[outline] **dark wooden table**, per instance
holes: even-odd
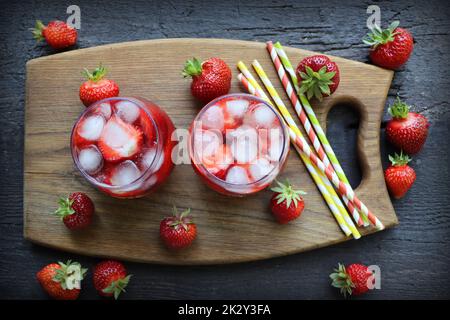
[[[244,264],[201,267],[177,267],[126,263],[134,277],[123,299],[233,298],[244,299],[339,299],[338,292],[330,287],[328,275],[337,262],[360,262],[379,265],[382,273],[381,290],[369,293],[364,299],[450,298],[450,268],[449,131],[450,114],[449,109],[450,11],[446,1],[394,2],[379,1],[383,26],[396,18],[413,33],[416,41],[415,50],[407,65],[397,72],[387,100],[390,104],[397,95],[415,106],[415,110],[428,117],[432,125],[425,149],[411,162],[417,173],[417,182],[404,199],[393,202],[400,221],[399,227],[354,241],[302,254]],[[183,37],[207,37],[263,41],[280,40],[283,44],[340,56],[364,62],[368,61],[367,49],[360,40],[366,32],[367,6],[375,1],[334,1],[327,4],[316,1],[187,1],[139,1],[127,2],[78,0],[82,18],[78,47],[83,48],[104,44],[145,39]],[[29,30],[37,18],[46,22],[55,18],[65,20],[68,2],[26,1],[2,1],[0,9],[0,135],[1,201],[0,222],[0,298],[15,299],[47,299],[35,279],[35,272],[48,262],[73,258],[90,267],[99,259],[68,254],[31,244],[22,238],[23,139],[25,64],[30,59],[55,53],[45,45],[36,45]],[[360,175],[353,147],[358,126],[358,115],[348,108],[336,108],[331,112],[328,126],[329,136],[353,185],[358,186]],[[88,278],[81,296],[82,300],[98,298]],[[383,134],[381,141],[383,161],[386,166],[387,155],[394,150],[385,143]]]

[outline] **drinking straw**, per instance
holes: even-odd
[[[300,156],[326,202],[342,231],[348,236],[352,233],[349,228],[346,222],[343,218],[340,212],[337,208],[330,194],[322,181],[322,177],[327,178],[315,169],[310,160],[299,148],[294,142],[295,149]],[[250,79],[246,78],[243,74],[239,74],[238,77],[239,80],[247,91],[251,94],[261,98],[273,107],[273,104],[261,88],[257,89],[250,83]],[[359,233],[353,235],[357,240],[360,236]]]
[[[288,77],[284,69],[272,43],[270,40],[267,44],[267,48],[273,62],[278,75],[282,83],[287,95],[288,95],[307,134],[311,142],[319,157],[324,163],[326,167],[334,171],[329,159],[313,129],[311,124],[298,100],[296,93],[293,89]],[[345,197],[342,198],[352,215],[354,220],[359,226],[363,225],[363,221],[358,212],[355,208],[352,202]]]
[[[323,162],[315,155],[302,135],[297,135],[292,131],[291,135],[295,138],[295,142],[300,148],[310,159],[322,173],[324,173],[335,186],[341,195],[346,197],[355,204],[359,211],[366,215],[370,222],[379,230],[384,229],[384,225],[377,218],[356,195],[350,185],[340,180],[336,173],[325,166]],[[293,120],[284,104],[267,76],[258,61],[255,59],[252,65],[269,92],[285,119],[288,118],[293,122]]]
[[[342,202],[327,177],[322,174],[322,180],[328,192],[332,197],[333,201],[350,228],[355,238],[359,238],[360,236],[358,231],[354,225],[345,208]],[[258,83],[242,61],[239,61],[237,66],[252,85],[265,96],[264,90],[260,87]],[[294,131],[296,135],[302,136],[301,132],[287,110],[286,108],[284,115],[285,120]],[[269,101],[271,99],[267,98]],[[288,116],[288,118],[285,117]]]
[[[297,76],[291,63],[280,42],[276,42],[274,45],[276,53],[277,53],[287,73],[290,75],[294,88],[298,95],[301,101],[299,104],[299,110],[296,110],[300,118],[305,118],[304,114],[306,113],[323,147],[337,174],[342,181],[349,184],[349,182],[327,138],[306,96],[300,92],[299,84]],[[367,226],[369,223],[366,216],[362,215],[363,225]]]

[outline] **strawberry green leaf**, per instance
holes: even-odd
[[[399,25],[399,21],[393,21],[388,28],[383,30],[379,26],[375,24],[374,26],[368,34],[364,37],[362,41],[366,44],[371,46],[375,48],[379,45],[385,44],[389,42],[393,41],[396,34],[395,30]]]
[[[392,166],[402,166],[407,164],[412,160],[407,154],[403,154],[403,151],[401,151],[400,154],[395,153],[394,156],[389,155],[389,159],[391,162]]]
[[[63,198],[61,197],[58,201],[59,206],[58,208],[53,214],[57,216],[62,220],[67,216],[75,213],[75,212],[72,208],[73,200],[72,200],[68,198]]]
[[[301,195],[305,195],[306,193],[300,190],[294,190],[292,186],[289,182],[287,179],[284,184],[278,181],[275,182],[278,184],[278,187],[274,187],[270,190],[276,193],[275,199],[277,199],[277,204],[280,204],[285,201],[286,203],[286,207],[290,207],[293,201],[295,207],[298,207],[298,201],[302,200],[301,199]]]
[[[202,64],[199,60],[194,57],[192,60],[187,60],[185,63],[184,68],[182,72],[183,77],[189,77],[198,76],[202,74]]]
[[[388,109],[389,114],[394,118],[399,119],[403,119],[407,118],[410,108],[410,106],[405,103],[406,102],[401,101],[399,97],[397,97],[392,106],[391,105]]]

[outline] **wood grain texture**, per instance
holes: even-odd
[[[396,151],[384,138],[384,122],[390,118],[386,108],[397,96],[414,105],[414,110],[428,117],[432,124],[425,148],[413,158],[412,165],[418,175],[415,184],[404,198],[392,202],[401,224],[397,227],[365,237],[357,241],[348,241],[318,250],[277,258],[245,263],[208,266],[172,266],[126,262],[127,270],[134,275],[122,299],[343,299],[330,285],[328,275],[338,262],[348,263],[357,262],[380,265],[382,272],[382,288],[357,299],[450,299],[450,288],[442,284],[450,282],[450,196],[450,172],[445,164],[450,162],[449,126],[450,120],[450,70],[447,62],[450,58],[450,6],[447,0],[425,1],[377,1],[381,9],[383,26],[396,19],[413,34],[416,42],[413,54],[405,66],[396,71],[383,115],[380,144],[383,167],[387,166],[387,156]],[[177,0],[162,1],[136,0],[132,2],[76,0],[82,11],[82,24],[76,49],[133,40],[190,37],[224,38],[257,41],[278,40],[287,45],[369,63],[368,52],[360,40],[366,32],[367,7],[374,1],[333,0],[329,1],[305,0],[246,0],[213,1]],[[0,299],[50,299],[35,280],[35,273],[47,263],[72,259],[89,268],[100,262],[98,258],[74,254],[37,245],[23,239],[23,165],[26,62],[34,58],[52,55],[56,52],[43,43],[37,46],[29,31],[37,18],[47,22],[54,18],[65,19],[66,2],[22,0],[0,3],[0,35],[2,42],[0,49],[0,90],[0,174],[2,178],[0,194]],[[332,109],[328,116],[327,131],[330,140],[352,185],[357,186],[359,181],[358,159],[354,151],[360,116],[344,105]],[[101,299],[96,292],[89,274],[79,299]]]
[[[341,231],[296,153],[291,151],[286,168],[280,177],[289,177],[292,182],[307,192],[306,209],[301,218],[293,223],[281,226],[275,223],[267,208],[271,192],[264,191],[250,197],[239,199],[222,196],[207,188],[195,174],[190,165],[179,165],[159,191],[143,199],[135,200],[117,200],[95,191],[74,169],[68,142],[73,124],[84,107],[79,102],[77,89],[81,81],[78,71],[85,67],[92,68],[99,60],[110,69],[110,77],[119,83],[122,96],[133,95],[146,97],[159,105],[169,114],[177,128],[187,128],[201,106],[190,95],[189,82],[179,75],[184,61],[193,55],[201,58],[220,55],[232,68],[240,58],[249,63],[255,58],[260,61],[281,93],[282,89],[263,43],[218,39],[174,39],[131,42],[84,49],[32,60],[27,63],[24,189],[24,237],[37,243],[77,253],[144,262],[175,264],[215,264],[248,261],[295,253],[329,245],[349,239]],[[358,148],[363,169],[363,179],[357,193],[388,228],[395,225],[397,220],[384,183],[379,150],[379,131],[382,113],[393,72],[372,66],[336,57],[332,57],[340,66],[342,80],[336,93],[315,106],[319,117],[325,125],[327,112],[335,105],[347,104],[357,109],[361,115],[361,124],[358,139]],[[198,225],[200,235],[191,248],[175,254],[167,250],[159,240],[159,223],[174,204],[178,207],[190,207]],[[67,194],[75,190],[83,191],[91,195],[96,206],[96,217],[92,226],[83,232],[71,232],[48,212],[55,207],[57,196]],[[294,62],[314,53],[287,47],[287,52]],[[240,87],[236,78],[237,70],[233,70],[234,77],[231,92],[240,92]],[[374,228],[367,228],[363,234],[374,232]]]

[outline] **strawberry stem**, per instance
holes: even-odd
[[[130,279],[133,275],[128,275],[124,278],[121,278],[115,281],[112,281],[109,286],[102,290],[105,293],[112,293],[114,296],[115,300],[117,300],[121,292],[126,292],[125,288],[128,284]]]
[[[61,197],[58,202],[59,206],[58,209],[53,213],[57,216],[61,218],[62,221],[66,216],[67,216],[72,214],[76,212],[72,209],[73,200],[66,198]]]
[[[389,42],[393,41],[396,34],[395,30],[399,25],[399,21],[393,21],[387,29],[381,29],[376,23],[374,26],[368,34],[363,38],[363,42],[368,45],[373,46],[371,47],[375,48],[379,45],[388,43]]]
[[[284,184],[278,181],[275,182],[279,185],[276,187],[271,188],[272,191],[279,194],[274,198],[278,199],[277,204],[283,203],[281,202],[286,201],[286,206],[288,209],[293,201],[296,208],[298,205],[298,201],[301,200],[301,195],[305,195],[307,193],[301,190],[294,190],[292,186],[287,179]]]
[[[345,266],[339,262],[338,267],[338,268],[334,269],[334,273],[330,274],[330,278],[332,279],[332,286],[340,289],[341,292],[346,298],[347,294],[351,295],[352,294],[352,290],[355,286],[350,276],[347,274]]]
[[[96,82],[102,79],[107,73],[107,69],[101,64],[99,66],[91,72],[88,69],[84,68],[83,75],[89,80]]]
[[[406,119],[408,115],[410,108],[410,106],[405,103],[406,102],[401,101],[399,97],[397,97],[392,106],[389,107],[388,111],[390,115],[394,118],[399,119]]]
[[[185,64],[184,68],[182,72],[183,77],[191,77],[198,76],[202,74],[202,64],[199,60],[194,57],[192,60],[187,60]]]
[[[61,287],[65,290],[70,290],[75,288],[79,290],[81,280],[83,280],[86,273],[87,273],[87,269],[81,267],[80,263],[76,262],[72,262],[70,259],[66,263],[58,262],[60,268],[56,269],[56,273],[52,280],[61,284]]]
[[[394,153],[394,156],[389,155],[389,159],[391,162],[392,166],[401,166],[406,165],[412,160],[407,154],[403,154],[403,151],[401,151],[400,154]]]
[[[300,88],[300,93],[306,93],[308,99],[314,96],[321,102],[323,95],[330,95],[330,90],[329,86],[333,84],[332,78],[335,76],[336,72],[327,72],[327,68],[328,67],[324,66],[317,72],[308,66],[305,66],[306,73],[304,72],[300,72],[300,76],[302,80]]]
[[[35,39],[39,42],[45,39],[43,35],[43,31],[45,28],[45,26],[41,20],[36,20],[35,28],[31,28],[32,32],[34,39]]]
[[[181,214],[178,214],[176,206],[174,204],[173,209],[173,217],[171,221],[169,222],[169,226],[174,227],[172,228],[178,229],[179,226],[181,226],[186,230],[188,230],[188,226],[189,224],[193,224],[192,218],[190,215],[190,211],[191,209],[189,208],[181,212]]]

